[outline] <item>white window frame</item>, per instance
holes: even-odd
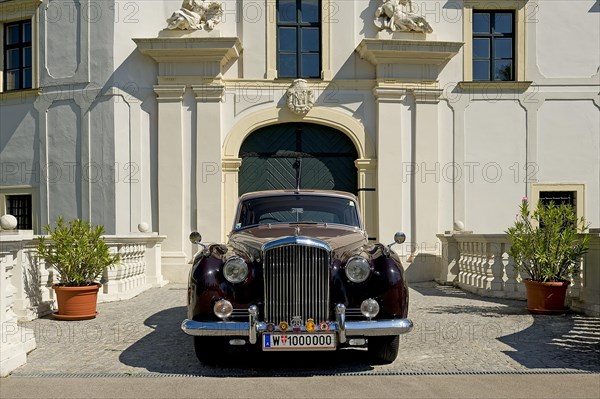
[[[553,191],[568,191],[575,192],[576,211],[578,219],[585,218],[585,184],[581,183],[531,183],[531,195],[530,202],[532,207],[536,207],[540,198],[540,192]]]
[[[528,0],[464,0],[463,17],[463,37],[465,43],[463,49],[463,81],[460,86],[467,87],[487,87],[492,86],[499,89],[525,89],[532,83],[525,80],[525,39],[526,5]],[[473,21],[473,10],[505,10],[514,12],[514,81],[473,81],[473,31],[472,27]]]
[[[266,79],[270,80],[274,80],[278,78],[277,61],[277,9],[276,11],[277,0],[267,0],[267,16],[266,39],[267,58],[266,61]],[[328,21],[331,14],[331,0],[321,0],[321,79],[327,81],[332,80],[331,63],[331,27],[332,21]]]
[[[37,189],[33,187],[28,186],[24,187],[4,187],[0,188],[0,216],[7,214],[7,196],[18,195],[28,195],[32,197],[31,204],[32,208],[31,211],[32,225],[32,229],[34,233],[38,233],[40,228],[39,223],[38,211],[39,205],[37,193]]]
[[[42,3],[42,0],[9,0],[5,1],[0,1],[0,41],[2,49],[0,53],[0,88],[0,92],[4,97],[16,93],[21,97],[24,93],[31,92],[33,96],[38,93],[39,83],[39,38],[40,40],[39,26],[40,16],[39,7]],[[14,22],[31,20],[32,38],[32,89],[27,89],[3,92],[4,82],[4,28],[5,24]]]

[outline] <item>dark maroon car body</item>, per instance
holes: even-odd
[[[294,318],[302,320],[302,326],[294,331],[298,334],[334,333],[335,348],[355,344],[359,346],[367,345],[377,361],[392,362],[398,353],[398,335],[410,331],[412,324],[407,318],[408,308],[408,289],[400,259],[390,247],[377,243],[370,243],[359,216],[356,198],[352,194],[337,192],[300,190],[251,193],[241,197],[234,226],[227,244],[203,245],[203,249],[195,256],[189,279],[188,296],[188,317],[181,326],[185,333],[195,336],[196,352],[201,361],[215,355],[212,349],[217,345],[217,337],[221,344],[251,345],[266,350],[270,345],[260,338],[265,334],[288,334],[279,326],[292,323]],[[231,257],[242,258],[247,266],[247,274],[242,282],[231,282],[224,274],[224,265]],[[351,281],[345,269],[350,259],[361,259],[368,261],[368,278],[359,282]],[[214,310],[217,302],[231,306],[231,312],[225,317]],[[365,300],[377,302],[378,311],[376,315],[362,312],[361,308],[373,303]],[[305,205],[284,212],[280,204],[287,206],[286,200]],[[325,327],[328,331],[310,330],[310,320]],[[321,202],[325,211],[320,213]],[[258,220],[261,211],[263,220]],[[299,220],[301,216],[310,220]]]

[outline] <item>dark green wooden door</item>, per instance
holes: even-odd
[[[317,189],[340,190],[357,194],[357,176],[354,162],[357,158],[357,152],[352,142],[347,136],[333,128],[320,125],[300,123],[288,123],[265,127],[253,132],[243,143],[240,151],[241,165],[239,175],[239,195],[253,191],[277,189],[294,189],[296,185],[296,169],[293,164],[301,157],[301,189]]]

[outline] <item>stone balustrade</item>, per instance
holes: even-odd
[[[510,245],[505,234],[486,234],[452,233],[437,236],[442,243],[442,268],[438,281],[444,283],[452,283],[463,289],[483,296],[518,299],[526,299],[526,291],[522,280],[527,277],[526,271],[520,274],[515,271],[513,260],[508,254]],[[572,309],[594,315],[600,315],[600,233],[591,233],[591,241],[590,250],[583,259],[580,273],[572,278],[572,283],[567,296]]]
[[[100,280],[103,285],[99,293],[98,302],[105,302],[132,298],[147,289],[166,284],[162,277],[160,261],[162,237],[155,234],[138,233],[129,235],[108,236],[104,237],[112,253],[119,253],[121,257],[120,263],[106,270]],[[36,236],[30,235],[10,235],[6,232],[2,232],[0,238],[4,252],[9,253],[18,260],[12,274],[12,286],[16,287],[12,302],[13,310],[19,320],[31,320],[49,314],[56,309],[55,298],[52,285],[58,282],[57,272],[36,257],[38,240]]]
[[[17,314],[20,282],[21,278],[21,270],[25,259],[23,255],[24,249],[23,243],[33,239],[31,232],[10,232],[10,235],[4,234],[0,235],[0,377],[6,376],[13,370],[26,362],[26,354],[36,347],[33,331],[21,327],[18,323],[19,318]]]
[[[36,257],[38,241],[31,231],[10,231],[2,230],[0,234],[0,361],[0,375],[5,376],[26,361],[26,354],[35,348],[35,340],[32,332],[19,326],[18,322],[30,320],[52,313],[56,308],[55,297],[52,285],[57,282],[57,272]],[[164,285],[168,282],[163,279],[161,269],[161,244],[165,237],[150,233],[137,233],[129,235],[105,236],[105,240],[113,253],[120,253],[121,262],[107,270],[101,278],[102,287],[97,300],[103,302],[132,298],[147,289]]]

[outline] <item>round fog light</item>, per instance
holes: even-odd
[[[366,317],[370,319],[378,315],[380,309],[379,305],[376,300],[372,299],[367,299],[362,302],[360,309],[362,314]]]
[[[222,319],[226,319],[231,315],[233,311],[233,307],[231,303],[228,301],[223,299],[216,302],[213,308],[214,314],[218,317]]]

